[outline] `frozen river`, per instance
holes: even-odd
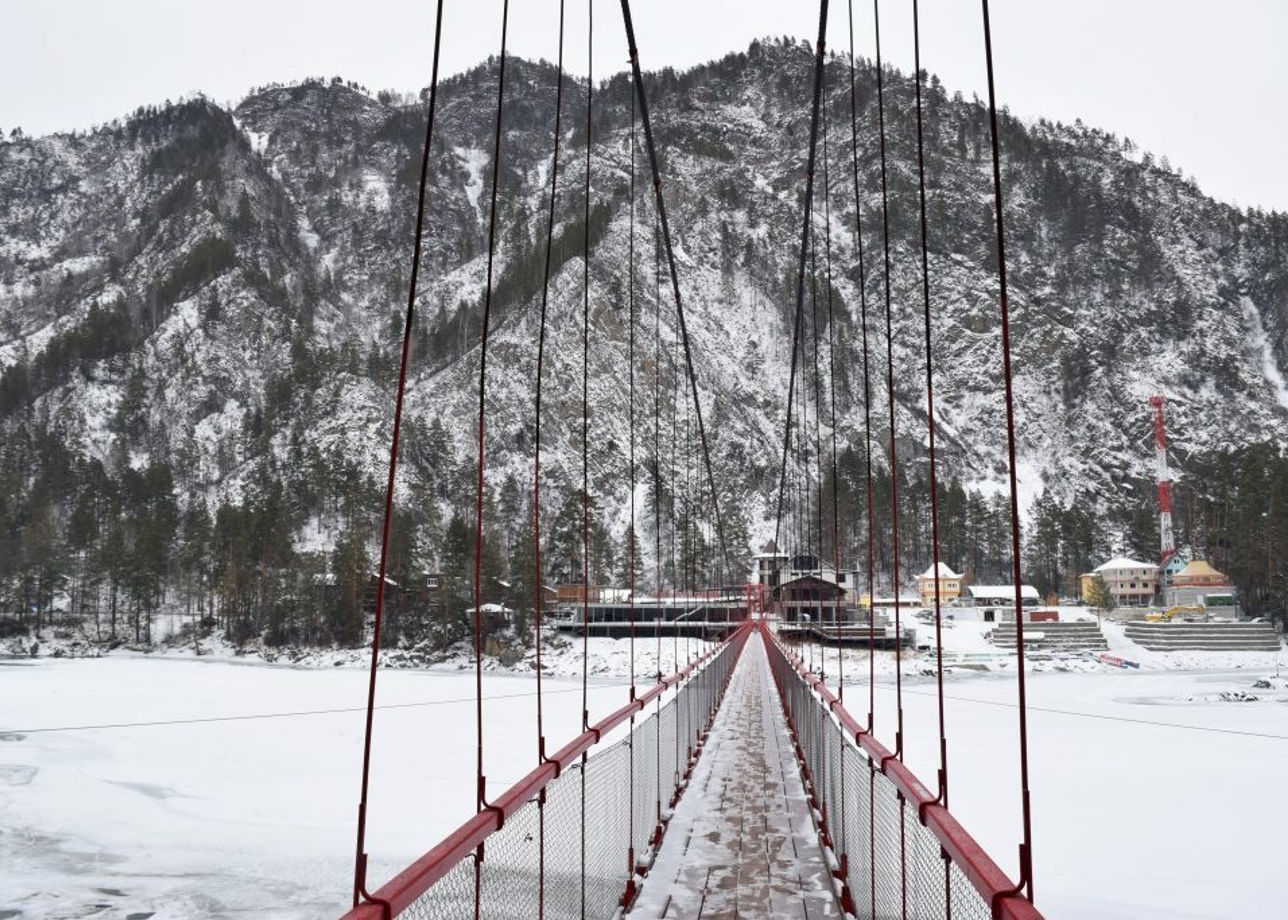
[[[0,902],[0,917],[213,918],[247,912],[286,918],[336,917],[348,904],[366,673],[354,668],[307,669],[223,661],[110,656],[99,660],[0,661]],[[1223,702],[1221,692],[1248,690],[1273,667],[1220,671],[1158,671],[1039,674],[1029,679],[1037,904],[1051,920],[1274,917],[1288,901],[1288,881],[1276,856],[1288,814],[1278,783],[1288,772],[1288,708],[1283,691],[1252,690],[1258,701]],[[385,671],[381,678],[369,834],[373,882],[383,880],[473,813],[473,677],[471,672]],[[1009,871],[1014,872],[1019,816],[1013,676],[981,675],[947,681],[953,811]],[[535,763],[533,679],[489,674],[485,679],[489,787],[496,792]],[[905,682],[906,749],[911,766],[930,781],[937,763],[933,683],[922,678]],[[580,729],[580,681],[548,680],[548,739],[557,746]],[[622,704],[628,694],[621,678],[591,684],[592,719]],[[893,739],[893,684],[882,674],[877,697],[878,735]],[[851,684],[846,704],[866,714],[866,685]]]

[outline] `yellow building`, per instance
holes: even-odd
[[[1082,600],[1092,604],[1091,586],[1097,577],[1104,580],[1115,606],[1148,606],[1153,603],[1158,587],[1158,567],[1150,563],[1142,562],[1123,557],[1116,557],[1099,566],[1091,572],[1080,575]]]
[[[938,565],[938,575],[939,597],[942,604],[962,596],[964,575],[955,572],[941,561]],[[922,605],[928,607],[933,606],[935,600],[936,568],[932,566],[916,578],[918,596]]]

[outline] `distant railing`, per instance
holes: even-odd
[[[845,909],[856,918],[953,918],[957,920],[1041,920],[1041,915],[1000,868],[913,773],[846,711],[835,695],[762,623],[761,631],[801,765],[808,794],[825,843],[837,856],[836,876]]]

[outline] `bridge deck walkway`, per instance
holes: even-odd
[[[747,644],[687,790],[676,809],[660,851],[629,916],[633,920],[753,920],[779,918],[817,920],[842,916],[832,890],[832,879],[815,830],[776,687],[771,676],[763,644],[755,636]]]

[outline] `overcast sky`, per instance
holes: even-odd
[[[1206,192],[1229,202],[1288,210],[1288,53],[1288,2],[1277,0],[992,0],[998,95],[1019,116],[1084,121],[1128,136],[1197,180]],[[98,124],[147,104],[201,90],[218,101],[237,101],[255,84],[337,74],[373,89],[417,90],[429,82],[434,0],[225,0],[199,4],[166,0],[2,0],[3,41],[0,51],[0,129],[39,134]],[[745,47],[757,36],[790,34],[812,39],[816,33],[817,5],[800,0],[636,0],[633,7],[643,67],[685,67]],[[941,76],[947,88],[985,94],[980,5],[974,0],[921,0],[923,66]],[[501,0],[446,0],[444,72],[459,72],[498,49]],[[512,0],[511,51],[554,60],[557,51],[557,0]],[[594,49],[596,77],[626,67],[626,51],[619,4],[596,0]],[[911,0],[882,0],[884,50],[888,61],[911,71]],[[568,15],[568,66],[586,72],[586,1],[571,0]],[[869,58],[873,53],[872,4],[856,2],[856,50]],[[841,51],[848,46],[846,3],[832,2],[828,47]]]

